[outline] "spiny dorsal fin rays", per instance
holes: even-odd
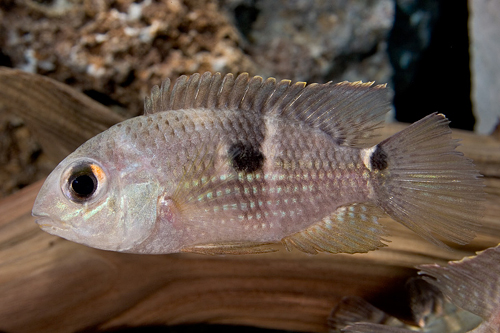
[[[290,89],[291,80],[282,80],[277,84],[275,89],[273,95],[268,98],[267,102],[266,107],[269,111],[267,112],[272,113],[279,114],[275,108],[284,104],[283,99],[288,96],[290,98],[294,98],[292,97],[296,95]],[[304,86],[300,87],[297,83],[296,91],[298,87],[301,90]],[[284,93],[288,90],[287,94]]]
[[[189,77],[184,75],[178,78],[170,91],[170,80],[165,81],[161,88],[153,87],[151,97],[145,99],[145,114],[171,110],[200,108],[249,111],[285,117],[298,121],[319,129],[329,135],[340,145],[360,145],[361,141],[371,137],[371,131],[379,124],[376,120],[389,110],[389,106],[385,85],[374,85],[373,83],[349,82],[318,84],[308,84],[300,82],[292,84],[288,79],[277,82],[273,77],[265,80],[258,76],[250,78],[247,73],[240,74],[235,79],[232,73],[224,76],[219,73],[212,74],[208,72],[202,75],[194,74]]]
[[[228,109],[236,109],[240,106],[247,91],[249,87],[248,84],[249,79],[248,78],[248,73],[241,73],[237,78],[234,83],[233,88],[230,93],[228,104],[226,105]]]
[[[248,85],[245,95],[244,95],[240,105],[241,109],[247,111],[251,108],[254,102],[254,97],[261,87],[262,86],[263,78],[259,76],[253,76],[249,81],[247,87]]]
[[[196,94],[194,97],[194,101],[193,108],[199,108],[206,103],[206,101],[208,97],[210,86],[211,79],[212,77],[210,72],[207,72],[202,75],[201,76],[196,90]]]
[[[249,110],[253,109],[261,113],[265,113],[264,107],[267,101],[272,97],[276,87],[276,80],[273,78],[268,78],[262,83],[261,88],[257,91],[253,100],[253,104]]]
[[[174,85],[170,98],[170,109],[174,110],[181,109],[185,107],[185,103],[183,102],[186,100],[187,94],[183,92],[185,92],[188,85],[188,77],[186,76],[182,76],[177,79],[177,80]]]
[[[234,85],[234,79],[233,74],[229,73],[229,74],[225,75],[222,81],[217,98],[215,107],[218,109],[228,109],[227,105],[228,103],[228,99],[231,93],[232,89]]]
[[[207,101],[205,105],[200,105],[201,108],[215,108],[222,81],[222,76],[220,73],[217,73],[213,74],[212,79],[210,82],[210,87],[208,91],[207,97]]]
[[[171,82],[170,79],[167,79],[162,82],[160,90],[160,95],[161,101],[159,107],[162,109],[167,109],[169,104],[169,94],[171,86]]]
[[[193,105],[192,100],[193,102],[196,98],[199,87],[200,79],[200,74],[197,73],[189,77],[185,91],[184,98],[180,103],[179,108],[185,108],[184,105]]]
[[[152,87],[151,92],[151,97],[146,96],[144,102],[144,114],[146,115],[155,113],[164,110],[168,110],[170,91],[170,84],[171,82],[169,78],[168,78],[162,82],[161,87],[156,85]]]
[[[151,92],[151,97],[146,96],[144,102],[144,114],[146,115],[151,114],[156,112],[153,110],[159,110],[163,109],[159,104],[161,101],[162,96],[161,95],[161,91],[159,86],[156,85],[152,87]],[[168,83],[171,81],[168,79],[163,82],[169,82]]]

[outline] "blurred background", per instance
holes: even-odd
[[[495,20],[500,14],[500,2],[484,0],[388,0],[134,0],[1,0],[0,5],[0,65],[48,76],[69,85],[127,117],[141,114],[143,99],[151,87],[168,77],[174,79],[183,74],[208,71],[233,72],[312,82],[354,80],[387,82],[393,91],[395,111],[393,119],[404,122],[413,122],[432,112],[442,112],[450,118],[452,127],[477,131],[484,134],[492,133],[499,120],[499,82],[500,26]],[[0,196],[5,196],[45,176],[57,162],[47,158],[20,118],[0,104]]]

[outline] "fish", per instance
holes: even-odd
[[[332,312],[328,320],[330,332],[368,333],[386,332],[397,333],[423,332],[428,333],[495,333],[500,332],[500,246],[496,246],[459,261],[450,261],[447,265],[441,266],[434,264],[418,266],[420,278],[414,278],[413,282],[418,281],[414,286],[420,291],[411,295],[411,307],[417,326],[406,324],[380,310],[361,298],[357,297],[346,297]]]
[[[443,114],[433,113],[375,145],[369,143],[391,105],[386,85],[369,82],[347,82],[318,84],[249,76],[206,72],[180,77],[173,84],[169,79],[152,88],[151,95],[145,98],[144,115],[123,121],[87,141],[67,157],[50,173],[37,196],[32,212],[43,231],[98,249],[132,253],[153,254],[188,252],[208,254],[245,254],[275,251],[280,242],[288,250],[297,249],[306,253],[363,253],[387,246],[387,232],[378,219],[386,214],[432,243],[447,248],[444,240],[464,245],[474,238],[484,197],[483,182],[473,163],[456,150],[458,142],[452,138],[448,120]]]

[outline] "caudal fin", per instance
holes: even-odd
[[[451,139],[451,132],[448,119],[442,114],[434,113],[411,125],[407,128],[370,149],[370,168],[375,172],[378,183],[376,187],[377,203],[393,218],[429,241],[439,246],[446,247],[437,237],[464,245],[474,238],[481,214],[481,202],[484,198],[483,183],[472,162],[455,149],[458,145],[458,140]]]
[[[424,279],[438,288],[456,305],[484,319],[484,321],[481,326],[470,332],[500,332],[500,245],[478,253],[476,257],[469,257],[465,258],[460,261],[449,262],[447,266],[429,265],[420,266],[421,271],[418,273],[424,275]]]

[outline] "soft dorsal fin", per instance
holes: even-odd
[[[145,114],[172,110],[202,108],[249,111],[265,114],[273,114],[298,121],[319,129],[330,135],[340,145],[357,145],[371,137],[372,131],[379,123],[380,117],[388,111],[390,106],[385,85],[374,85],[372,81],[367,83],[357,82],[347,82],[319,84],[314,83],[308,85],[304,82],[297,82],[293,84],[288,80],[277,81],[273,78],[264,79],[259,76],[250,77],[247,73],[242,73],[235,78],[233,74],[223,76],[219,73],[207,72],[201,75],[197,73],[188,77],[184,75],[178,78],[172,87],[169,79],[165,80],[160,87],[156,86],[152,88],[151,97],[145,97]]]

